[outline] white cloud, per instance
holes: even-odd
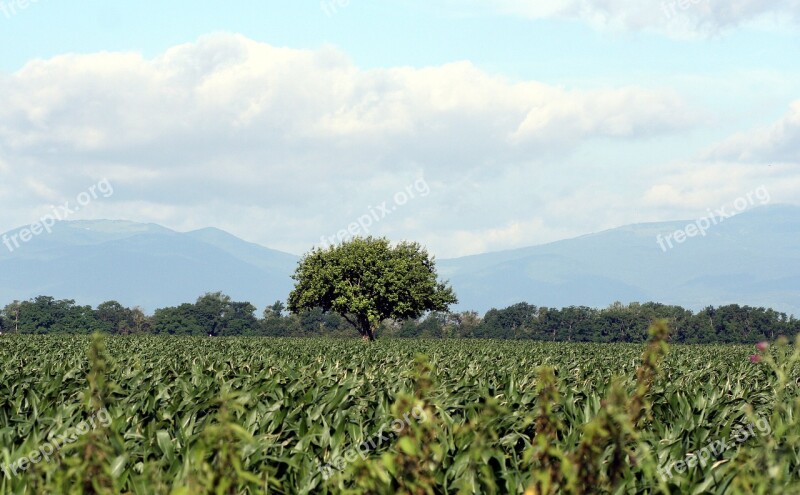
[[[670,219],[682,214],[687,219],[712,209],[724,206],[762,187],[769,192],[770,202],[798,204],[800,196],[800,176],[797,172],[800,165],[800,101],[792,104],[786,116],[770,126],[737,134],[714,145],[691,161],[665,166],[651,173],[648,180],[650,184],[641,198],[641,207],[660,219]]]
[[[487,6],[509,14],[520,15],[536,19],[549,18],[580,19],[603,29],[639,31],[644,30],[655,30],[679,37],[715,35],[727,29],[743,25],[796,25],[800,19],[800,1],[796,0],[628,0],[552,0],[545,2],[534,0],[473,0],[475,4]]]
[[[712,148],[707,155],[709,158],[735,160],[747,162],[766,163],[792,163],[800,166],[800,99],[792,104],[787,115],[778,122],[769,127],[736,135]]]
[[[585,92],[570,91],[534,82],[512,82],[484,73],[466,61],[422,70],[408,68],[361,71],[333,47],[317,51],[280,49],[235,35],[213,35],[193,44],[178,46],[152,61],[133,54],[68,55],[32,63],[0,82],[4,93],[10,96],[0,112],[4,125],[0,137],[10,150],[25,151],[47,147],[69,154],[129,151],[138,147],[170,143],[186,151],[187,141],[200,140],[201,147],[212,144],[221,155],[227,155],[227,146],[244,145],[250,152],[264,144],[305,145],[312,141],[327,147],[366,146],[404,150],[411,141],[424,148],[458,131],[471,135],[477,142],[461,143],[467,146],[489,146],[554,137],[564,142],[599,136],[631,136],[679,128],[687,121],[662,111],[666,108],[683,105],[672,93],[630,88]]]
[[[455,241],[450,255],[454,257],[463,256],[504,249],[536,243],[533,238],[547,229],[542,219],[535,218],[528,220],[514,220],[500,227],[482,229],[466,230],[460,229],[446,234],[449,239],[436,239],[437,242]]]
[[[696,160],[663,168],[657,177],[652,178],[654,184],[644,194],[642,206],[662,212],[662,216],[680,211],[698,213],[729,204],[733,201],[761,187],[769,191],[771,203],[798,203],[800,196],[800,176],[797,172],[800,165],[800,101],[792,104],[787,115],[771,126],[737,134],[711,147],[709,151],[700,154]]]
[[[733,162],[710,164],[702,162],[692,162],[662,169],[656,183],[644,193],[642,204],[646,207],[674,212],[696,212],[719,206],[733,200],[746,189],[757,187],[765,182],[774,183],[780,180],[773,171]]]
[[[43,193],[48,201],[67,200],[104,177],[115,185],[114,197],[92,205],[92,215],[163,223],[171,227],[192,228],[214,225],[271,246],[299,252],[351,222],[367,208],[389,198],[423,173],[432,185],[431,196],[407,206],[375,228],[375,233],[389,232],[402,238],[433,239],[441,253],[473,251],[447,232],[474,231],[470,238],[487,235],[486,246],[505,247],[529,240],[540,224],[532,205],[515,212],[511,192],[533,180],[540,189],[550,181],[565,186],[559,163],[579,147],[600,140],[632,140],[680,132],[693,125],[695,113],[674,92],[630,87],[576,91],[532,81],[513,81],[487,73],[465,61],[428,68],[359,69],[338,49],[300,50],[273,47],[238,35],[218,34],[176,47],[151,60],[134,53],[72,54],[31,62],[14,74],[0,76],[0,89],[5,101],[0,110],[0,175],[17,196],[0,199],[2,227],[11,228],[31,221],[27,213],[40,208]],[[482,195],[465,196],[465,188],[480,181]],[[517,193],[524,199],[531,189],[521,188]],[[588,163],[585,174],[600,174]]]
[[[639,137],[668,131],[681,123],[689,125],[699,117],[684,116],[687,111],[679,96],[667,93],[656,94],[630,89],[616,90],[595,91],[569,95],[554,94],[535,105],[528,113],[513,136],[513,142],[537,141],[554,141],[563,142],[564,138],[571,139],[594,136],[613,137]]]

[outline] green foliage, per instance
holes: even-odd
[[[782,341],[756,352],[751,346],[671,346],[668,355],[662,326],[655,326],[650,345],[446,340],[382,340],[368,347],[352,340],[312,339],[115,337],[3,335],[0,347],[0,464],[11,465],[54,438],[68,433],[104,406],[109,418],[67,444],[54,455],[0,481],[0,494],[73,493],[181,494],[186,493],[516,493],[800,493],[799,348]],[[661,476],[669,465],[689,458],[718,439],[728,440],[741,425],[758,423],[770,427],[712,456],[709,462]],[[375,437],[383,425],[397,420],[407,425],[326,480],[320,466]],[[423,410],[419,420],[407,414]]]
[[[251,336],[259,334],[259,323],[254,314],[257,308],[248,302],[235,302],[227,295],[217,292],[203,295],[193,304],[183,304],[177,307],[163,308],[156,311],[153,320],[154,333],[174,335],[186,335],[235,336]]]
[[[137,309],[130,309],[125,307],[117,301],[108,301],[98,305],[94,313],[96,318],[103,326],[103,332],[125,335],[139,331],[140,333],[143,329],[139,327],[141,310]]]
[[[451,304],[457,303],[453,289],[438,281],[433,258],[417,243],[402,242],[392,247],[386,238],[377,239],[370,237],[354,239],[327,249],[315,248],[301,260],[293,277],[296,281],[296,286],[289,296],[288,305],[291,312],[298,313],[316,308],[337,313],[350,322],[365,339],[374,340],[379,325],[386,319],[400,320],[420,317],[423,313],[433,311],[446,311]]]
[[[769,309],[735,305],[706,308],[696,314],[679,307],[653,303],[614,304],[604,309],[573,307],[557,309],[518,303],[503,309],[492,309],[482,318],[474,311],[455,313],[432,311],[417,319],[390,319],[382,321],[377,332],[389,338],[480,338],[577,342],[644,342],[648,339],[647,329],[651,321],[665,318],[673,330],[671,341],[678,343],[754,343],[765,340],[773,341],[781,336],[791,338],[800,333],[800,320]],[[284,314],[285,306],[280,300],[265,309],[261,321],[254,316],[255,307],[248,302],[237,302],[222,293],[210,293],[199,298],[195,303],[159,309],[150,318],[139,308],[127,308],[115,301],[104,302],[94,310],[87,306],[78,306],[71,300],[58,300],[44,296],[28,301],[10,303],[0,313],[0,333],[54,333],[83,334],[96,331],[122,335],[149,333],[180,336],[193,336],[352,337],[352,323],[358,320],[352,315],[342,315],[316,307],[308,307],[296,314]],[[366,318],[363,333],[376,333]]]
[[[193,335],[197,336],[206,335],[205,329],[196,318],[193,304],[185,303],[177,307],[172,307],[157,309],[153,317],[153,333],[160,334],[184,336]]]
[[[515,304],[504,309],[491,309],[477,326],[466,327],[456,323],[449,335],[454,336],[505,339],[527,339],[572,342],[645,342],[648,338],[648,329],[651,322],[658,319],[665,319],[673,330],[671,341],[680,343],[754,343],[765,340],[773,340],[782,335],[789,337],[798,334],[800,321],[770,309],[741,306],[734,304],[716,308],[709,307],[695,314],[683,308],[650,302],[642,304],[632,303],[628,305],[617,303],[603,309],[574,306],[560,309],[534,306],[526,303]]]
[[[15,332],[31,334],[58,333],[80,333],[89,334],[95,331],[102,331],[103,327],[95,317],[94,312],[90,306],[82,306],[76,305],[74,300],[59,300],[46,296],[40,296],[30,301],[26,301],[10,304],[4,310],[4,315]]]

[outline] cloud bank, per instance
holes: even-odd
[[[678,37],[710,36],[717,35],[727,30],[745,25],[782,26],[796,26],[800,20],[800,0],[777,0],[771,1],[753,0],[555,0],[544,2],[529,0],[477,0],[476,3],[508,14],[519,15],[535,19],[556,18],[581,20],[599,28],[632,31],[654,30]]]
[[[423,177],[431,193],[412,200],[373,225],[368,233],[422,241],[440,256],[453,256],[539,243],[654,217],[674,218],[698,203],[726,194],[715,181],[723,180],[731,195],[767,180],[781,181],[785,197],[796,197],[799,185],[783,178],[798,160],[798,104],[774,127],[732,138],[692,163],[670,164],[653,155],[634,168],[598,158],[600,149],[624,154],[627,146],[645,147],[667,139],[678,140],[706,120],[677,93],[668,89],[616,87],[575,90],[530,80],[512,80],[483,71],[466,61],[424,68],[361,69],[336,47],[302,50],[275,47],[234,34],[219,33],[173,48],[150,60],[136,53],[69,54],[31,62],[13,74],[0,75],[4,105],[0,107],[0,199],[2,231],[29,223],[99,180],[108,179],[116,190],[113,198],[91,204],[80,216],[154,222],[181,230],[215,226],[264,245],[300,254],[384,203],[391,204],[399,191]],[[767,169],[757,163],[780,158],[783,166]]]

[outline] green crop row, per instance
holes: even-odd
[[[212,338],[0,336],[0,494],[79,493],[416,493],[800,493],[799,365],[792,345],[774,346],[759,353],[750,346],[673,346],[669,350],[656,334],[651,346],[491,341],[381,341],[367,345],[359,341],[316,339]]]

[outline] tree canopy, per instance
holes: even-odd
[[[288,308],[293,314],[319,307],[324,311],[338,313],[355,327],[364,339],[374,340],[377,329],[384,320],[417,318],[429,311],[448,311],[449,305],[457,303],[457,299],[451,287],[438,280],[434,260],[421,245],[411,242],[400,242],[393,247],[386,238],[367,237],[354,239],[326,249],[316,248],[303,257],[293,277],[297,284],[289,296]]]
[[[380,325],[379,334],[387,338],[416,338],[451,339],[468,338],[536,340],[571,342],[645,342],[648,337],[647,329],[652,321],[665,318],[673,330],[670,342],[688,344],[734,343],[742,344],[776,340],[780,335],[792,338],[800,332],[800,319],[768,308],[735,305],[710,306],[696,312],[681,307],[651,302],[626,304],[616,303],[604,308],[573,306],[558,309],[521,302],[502,309],[491,309],[482,316],[473,310],[456,313],[431,311],[418,318],[384,320]],[[265,309],[261,320],[256,318],[254,306],[248,302],[236,302],[221,292],[202,295],[196,302],[156,310],[154,316],[146,315],[141,308],[128,308],[116,301],[106,301],[95,308],[76,304],[73,300],[59,300],[44,295],[27,301],[15,301],[0,309],[0,331],[4,334],[74,334],[100,332],[120,335],[153,334],[183,336],[206,336],[323,337],[346,338],[354,336],[353,325],[335,312],[316,307],[286,315],[283,302],[277,301]]]

